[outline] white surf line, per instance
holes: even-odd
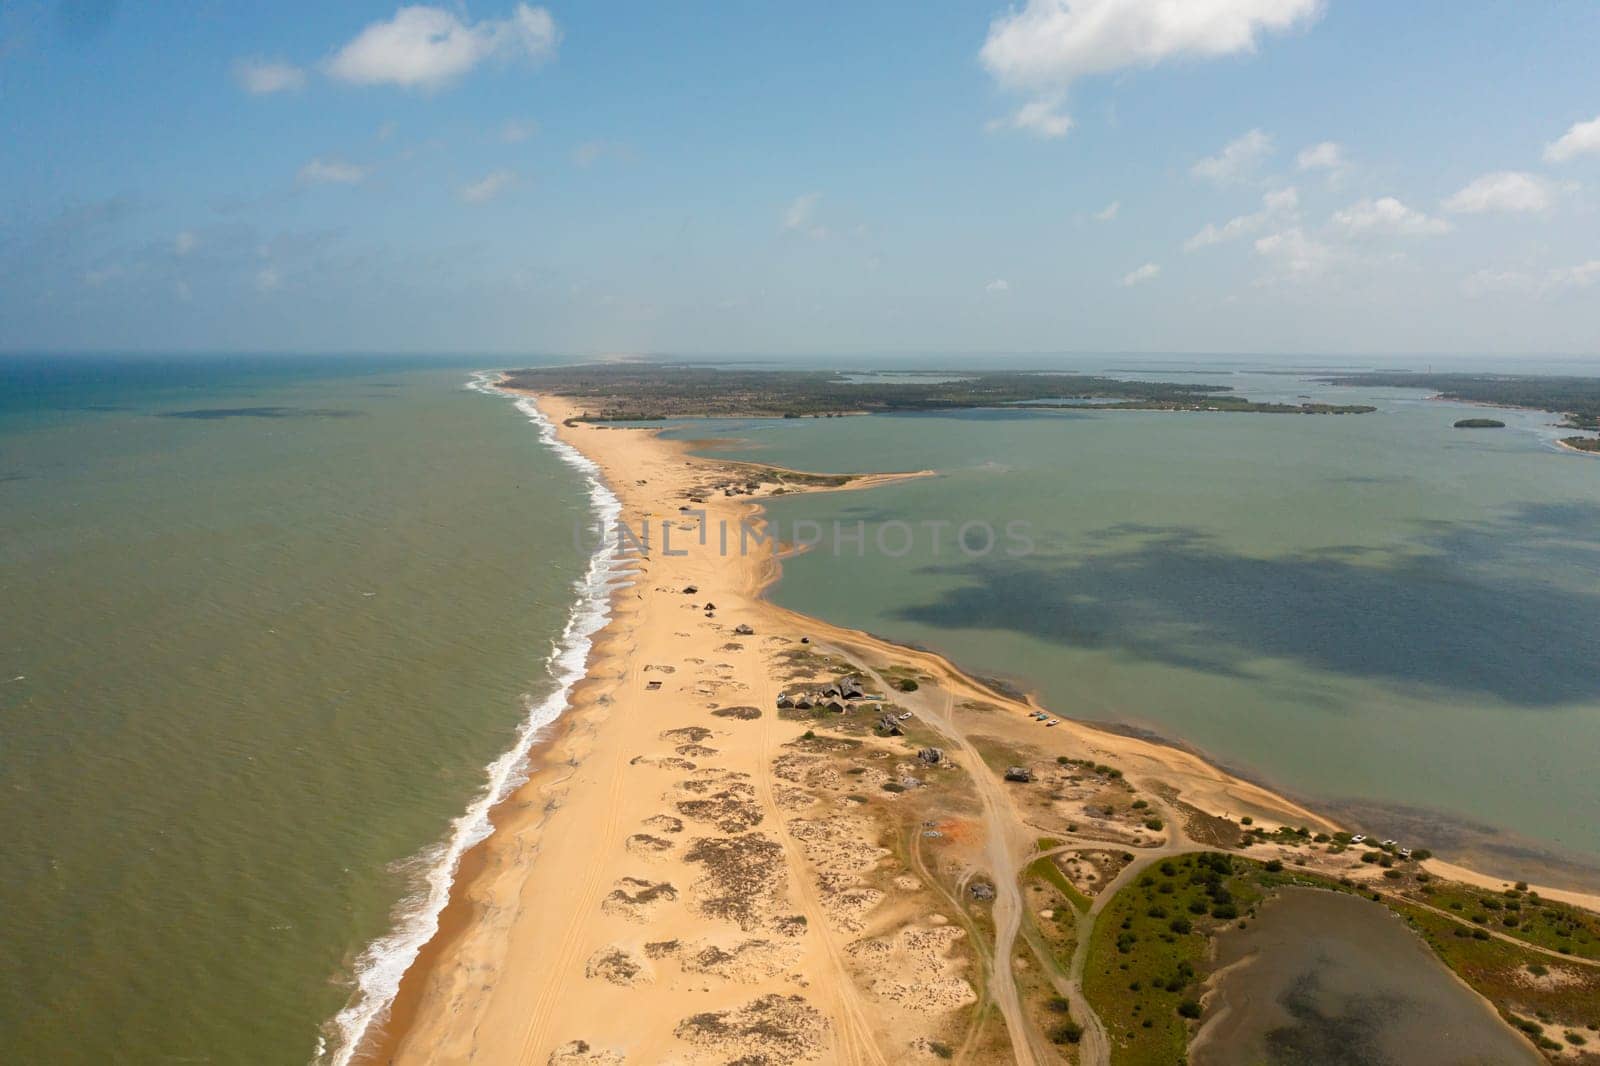
[[[567,708],[572,687],[585,676],[594,635],[610,621],[612,589],[632,571],[608,552],[606,539],[602,536],[583,576],[574,583],[577,596],[561,636],[546,659],[547,671],[557,682],[554,690],[530,709],[511,748],[486,768],[486,784],[464,813],[453,820],[447,839],[416,857],[427,870],[420,888],[397,907],[393,930],[363,951],[355,965],[356,988],[348,1004],[326,1024],[315,1051],[313,1061],[328,1066],[348,1066],[374,1024],[386,1017],[404,975],[426,943],[438,932],[439,917],[447,904],[462,857],[492,833],[489,812],[527,779],[527,758],[542,729],[559,718]],[[621,513],[621,503],[602,480],[598,466],[555,435],[555,427],[528,398],[517,398],[514,405],[537,426],[541,439],[563,461],[583,474],[592,513],[601,530],[613,529]],[[479,372],[465,387],[488,395],[507,396],[494,386],[495,373]]]

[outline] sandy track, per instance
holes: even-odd
[[[920,690],[916,693],[898,693],[897,699],[966,756],[982,806],[985,848],[996,893],[992,911],[996,928],[990,970],[990,994],[1005,1020],[1015,1062],[1024,1066],[1053,1061],[1054,1054],[1040,1054],[1042,1038],[1028,1020],[1018,995],[1012,964],[1012,955],[1021,922],[1023,904],[1017,882],[1020,874],[1016,836],[1017,813],[965,733],[957,728],[953,719],[954,695],[945,689],[938,698]],[[862,667],[884,693],[894,691],[883,677],[868,665]],[[861,649],[847,647],[834,652],[859,660]]]
[[[828,991],[833,1004],[831,1033],[837,1061],[855,1066],[887,1066],[887,1060],[879,1049],[869,1020],[870,1014],[845,964],[842,952],[828,923],[825,911],[812,883],[812,875],[803,862],[801,850],[789,833],[782,817],[775,819],[774,833],[782,841],[789,870],[791,887],[807,920],[807,925],[825,953],[829,972],[821,986]],[[763,771],[758,775],[758,789],[765,807],[774,813],[780,809],[773,796],[770,771],[777,747],[779,722],[774,714],[764,714],[760,730],[760,757]],[[778,688],[769,682],[759,689],[761,707],[772,708],[776,702]]]

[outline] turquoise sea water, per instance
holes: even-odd
[[[17,360],[0,361],[0,808],[6,841],[0,888],[0,1061],[11,1063],[302,1063],[339,1053],[338,1011],[347,1032],[396,960],[367,952],[402,919],[414,922],[454,821],[485,788],[486,766],[516,744],[530,712],[556,685],[546,661],[568,622],[587,560],[571,531],[590,511],[582,474],[556,456],[510,401],[465,390],[470,367],[365,360]]]
[[[1225,369],[1198,378],[1234,384],[1248,397],[1376,402],[1380,412],[1355,417],[1135,412],[996,412],[816,420],[690,423],[672,431],[685,438],[734,438],[715,452],[821,472],[934,468],[940,476],[857,493],[774,501],[770,511],[786,537],[800,518],[819,522],[825,542],[787,564],[774,599],[797,610],[944,651],[965,667],[1034,685],[1053,709],[1083,719],[1136,725],[1195,746],[1227,765],[1341,811],[1362,826],[1472,858],[1507,873],[1527,873],[1538,852],[1600,866],[1600,791],[1593,786],[1600,741],[1600,460],[1556,450],[1553,415],[1501,411],[1508,429],[1473,433],[1450,424],[1480,410],[1431,400],[1416,391],[1332,389],[1299,376]],[[969,520],[997,529],[996,551],[971,557],[954,547],[953,534]],[[1035,547],[1027,557],[1008,556],[1004,524],[1024,521]],[[878,549],[872,531],[887,522],[908,522],[915,537],[895,528]],[[1591,873],[1562,867],[1558,876],[1592,883]],[[844,524],[840,552],[828,542],[835,523]],[[930,523],[948,523],[936,553]],[[864,552],[848,535],[867,522]]]

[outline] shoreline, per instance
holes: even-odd
[[[610,756],[612,788],[638,759],[623,760],[626,732],[612,726],[627,675],[640,650],[641,623],[682,602],[667,600],[678,588],[651,587],[651,565],[668,570],[668,559],[637,558],[632,582],[611,587],[609,619],[591,638],[583,676],[571,686],[564,709],[527,751],[525,780],[488,813],[490,832],[461,856],[434,935],[420,948],[387,1008],[379,1012],[349,1060],[360,1064],[430,1060],[444,1045],[477,1056],[500,983],[516,970],[512,958],[546,961],[516,935],[540,919],[519,920],[530,882],[562,884],[579,876],[536,861],[546,850],[584,856],[583,834],[556,817],[567,807],[596,806],[586,764]],[[711,478],[727,468],[781,468],[694,455],[691,442],[662,440],[659,427],[623,429],[567,421],[574,409],[567,401],[497,387],[493,390],[533,403],[548,422],[550,436],[585,457],[623,508],[650,518],[673,515],[687,477]],[[1332,820],[1268,788],[1229,773],[1177,742],[1153,739],[1063,717],[1059,735],[1136,776],[1180,783],[1184,803],[1207,815],[1338,828]],[[905,646],[780,608],[764,597],[781,572],[782,553],[771,555],[721,557],[708,569],[703,556],[683,565],[706,584],[763,632],[802,634],[878,660],[909,664],[969,699],[1019,710],[1031,702],[996,690],[935,652]],[[706,509],[719,518],[761,522],[761,495],[707,495]],[[518,986],[537,993],[533,1009],[549,1012],[562,997],[559,972],[542,977],[518,973]],[[849,491],[934,472],[853,476],[843,486],[806,486],[788,491]],[[1432,859],[1427,868],[1462,881],[1498,888],[1510,882]],[[520,1047],[550,1047],[549,1019],[534,1019]],[[1540,888],[1546,897],[1600,910],[1600,896]],[[550,962],[571,966],[579,922],[561,929],[564,958]],[[659,475],[675,479],[667,496],[649,488]],[[522,939],[552,943],[559,938],[541,927]],[[649,447],[612,446],[612,439],[649,442]],[[606,827],[614,832],[617,802],[613,799]]]
[[[356,988],[344,1007],[325,1023],[314,1060],[341,1066],[357,1061],[375,1026],[381,1024],[403,993],[404,976],[441,944],[445,921],[472,856],[482,856],[482,845],[494,837],[497,813],[513,799],[532,772],[547,731],[563,721],[576,691],[584,683],[595,646],[603,641],[616,611],[618,594],[629,586],[631,563],[619,553],[595,550],[572,587],[575,595],[562,630],[545,658],[545,674],[555,687],[527,708],[512,745],[485,767],[486,783],[452,824],[444,842],[423,852],[427,865],[419,891],[399,902],[391,930],[365,947],[355,962]],[[561,461],[575,469],[584,481],[591,513],[603,524],[621,513],[621,504],[592,460],[556,437],[555,427],[530,399],[515,404]],[[491,396],[499,393],[486,374],[476,375],[465,387]]]

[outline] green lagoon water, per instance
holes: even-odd
[[[350,1002],[358,970],[380,979],[384,961],[362,953],[394,928],[395,907],[417,892],[456,820],[485,786],[485,767],[514,745],[532,706],[554,687],[546,660],[566,624],[586,561],[571,532],[589,511],[581,474],[558,459],[510,401],[465,390],[469,369],[301,360],[0,362],[0,815],[6,831],[0,880],[0,1061],[8,1063],[304,1063],[340,1050],[330,1019]]]
[[[680,437],[735,439],[715,452],[821,472],[934,468],[941,475],[866,492],[775,501],[770,512],[787,538],[800,518],[820,522],[824,543],[788,563],[773,597],[787,607],[944,652],[976,673],[1007,676],[1037,689],[1053,710],[1082,719],[1134,725],[1194,746],[1224,764],[1341,812],[1366,829],[1477,860],[1496,870],[1594,884],[1589,870],[1543,863],[1549,856],[1600,867],[1600,490],[1600,460],[1556,450],[1552,415],[1505,411],[1508,429],[1475,433],[1450,427],[1473,409],[1426,399],[1420,392],[1333,389],[1291,375],[1216,374],[1251,397],[1376,402],[1379,413],[1340,417],[1138,412],[997,412],[683,425]],[[987,522],[1000,534],[995,552],[970,558],[951,544],[955,530],[967,521]],[[1012,558],[1004,524],[1025,521],[1035,550]],[[848,532],[867,522],[867,550],[830,544],[835,522]],[[885,527],[887,552],[874,548],[874,524],[899,520],[913,527],[909,553],[905,529]],[[937,555],[927,522],[947,522]]]

